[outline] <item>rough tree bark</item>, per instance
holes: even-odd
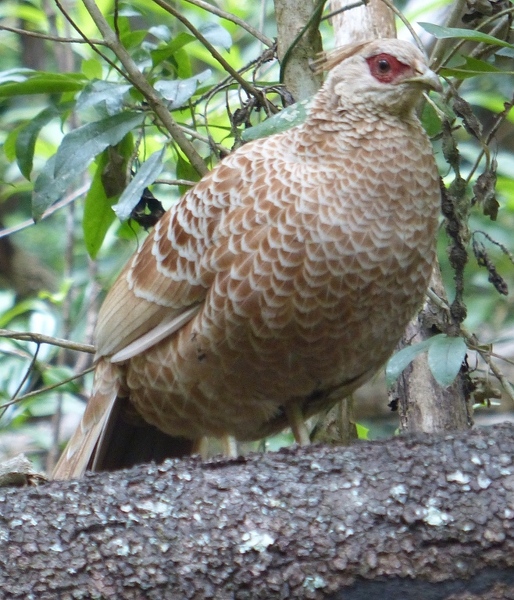
[[[422,353],[404,370],[390,392],[390,398],[398,403],[401,430],[407,432],[422,432],[429,433],[470,429],[473,424],[473,412],[469,392],[469,376],[464,370],[449,387],[444,388],[437,383],[430,370],[426,353]],[[425,341],[436,333],[448,330],[444,325],[448,320],[447,314],[431,300],[427,297],[422,310],[409,324],[398,346],[400,348]],[[438,265],[435,266],[430,287],[439,297],[446,298]]]
[[[74,598],[223,599],[345,598],[457,599],[514,598],[514,426],[502,426],[436,438],[432,436],[400,437],[390,441],[358,444],[348,448],[312,447],[251,456],[237,460],[219,459],[203,463],[198,459],[168,462],[161,466],[145,465],[123,472],[96,474],[79,481],[55,482],[34,488],[0,489],[0,598],[70,599]]]
[[[283,81],[286,87],[296,101],[301,101],[314,95],[322,84],[321,74],[315,74],[310,67],[310,62],[317,57],[322,50],[321,36],[318,28],[319,22],[319,16],[313,18],[313,12],[319,4],[319,0],[307,0],[303,2],[296,0],[274,0],[275,12],[277,27],[277,47],[278,57],[283,67]],[[307,26],[306,31],[299,37],[302,32]]]

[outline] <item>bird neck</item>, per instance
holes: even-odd
[[[328,90],[322,89],[315,97],[311,106],[307,120],[317,125],[321,123],[331,124],[332,128],[338,130],[342,126],[348,128],[360,123],[365,123],[367,128],[376,122],[385,121],[396,127],[399,122],[410,124],[419,122],[416,115],[415,109],[419,102],[421,96],[417,90],[406,90],[405,94],[400,96],[396,93],[383,94],[378,100],[375,94],[365,95],[361,93],[355,97],[348,93],[343,97]]]
[[[386,112],[378,112],[374,109],[364,107],[356,111],[354,106],[346,110],[341,109],[336,113],[325,107],[313,107],[304,124],[300,126],[298,139],[299,145],[310,149],[311,153],[318,147],[318,153],[325,154],[335,147],[339,151],[345,148],[349,151],[353,149],[365,147],[377,136],[381,138],[397,139],[414,135],[427,137],[420,122],[412,110],[401,116]]]

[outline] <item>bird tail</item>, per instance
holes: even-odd
[[[69,479],[81,477],[87,469],[92,467],[98,448],[98,443],[102,437],[107,425],[112,419],[117,399],[120,386],[118,368],[105,360],[100,360],[96,368],[93,392],[80,422],[60,458],[52,474],[52,479]]]
[[[93,392],[80,423],[67,445],[52,474],[52,479],[69,479],[82,477],[86,470],[95,471],[113,470],[130,467],[136,464],[153,460],[160,462],[167,458],[179,457],[191,454],[196,450],[198,443],[187,439],[168,435],[134,416],[127,399],[119,395],[121,390],[121,376],[120,367],[105,359],[100,359],[96,367]]]

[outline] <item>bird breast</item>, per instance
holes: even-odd
[[[421,302],[431,272],[439,201],[438,180],[430,144],[417,121],[388,124],[376,120],[375,131],[368,125],[357,135],[325,130],[308,126],[247,145],[226,159],[159,223],[151,242],[159,276],[174,281],[172,288],[188,285],[198,300],[199,289],[205,291],[201,310],[180,331],[127,362],[124,368],[131,399],[145,419],[171,434],[195,438],[207,432],[216,435],[231,433],[242,439],[259,437],[263,425],[286,404],[336,386],[347,392],[381,366],[394,347],[410,317]],[[148,272],[139,276],[136,268],[131,289],[150,285]]]

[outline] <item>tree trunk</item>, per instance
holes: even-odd
[[[322,43],[319,31],[319,17],[313,16],[314,11],[320,0],[306,0],[302,2],[295,0],[274,0],[277,31],[278,58],[282,65],[283,83],[297,102],[310,97],[316,93],[322,82],[321,74],[314,74],[310,67],[310,61],[316,58],[322,50]],[[299,37],[305,27],[307,27],[306,31]]]
[[[398,437],[387,442],[363,443],[347,448],[315,447],[287,449],[279,452],[203,462],[198,459],[167,461],[162,466],[143,465],[130,470],[90,475],[79,481],[54,482],[34,488],[0,488],[0,598],[154,598],[179,600],[189,598],[243,599],[402,598],[505,598],[514,596],[514,426],[500,426],[442,437],[424,436]]]
[[[335,45],[337,46],[380,38],[396,38],[396,30],[393,12],[380,0],[370,0],[366,3],[339,13],[332,18],[335,35]],[[354,4],[355,0],[331,0],[330,7],[332,12]]]
[[[473,424],[472,408],[469,396],[469,376],[464,365],[453,384],[444,388],[437,383],[430,370],[426,353],[422,353],[415,358],[399,377],[389,394],[391,400],[398,401],[401,430],[408,432],[421,432],[430,433],[469,429]],[[427,297],[421,312],[409,323],[397,349],[424,341],[435,334],[446,330],[447,315]],[[440,297],[444,298],[445,294],[438,264],[433,271],[430,287]]]

